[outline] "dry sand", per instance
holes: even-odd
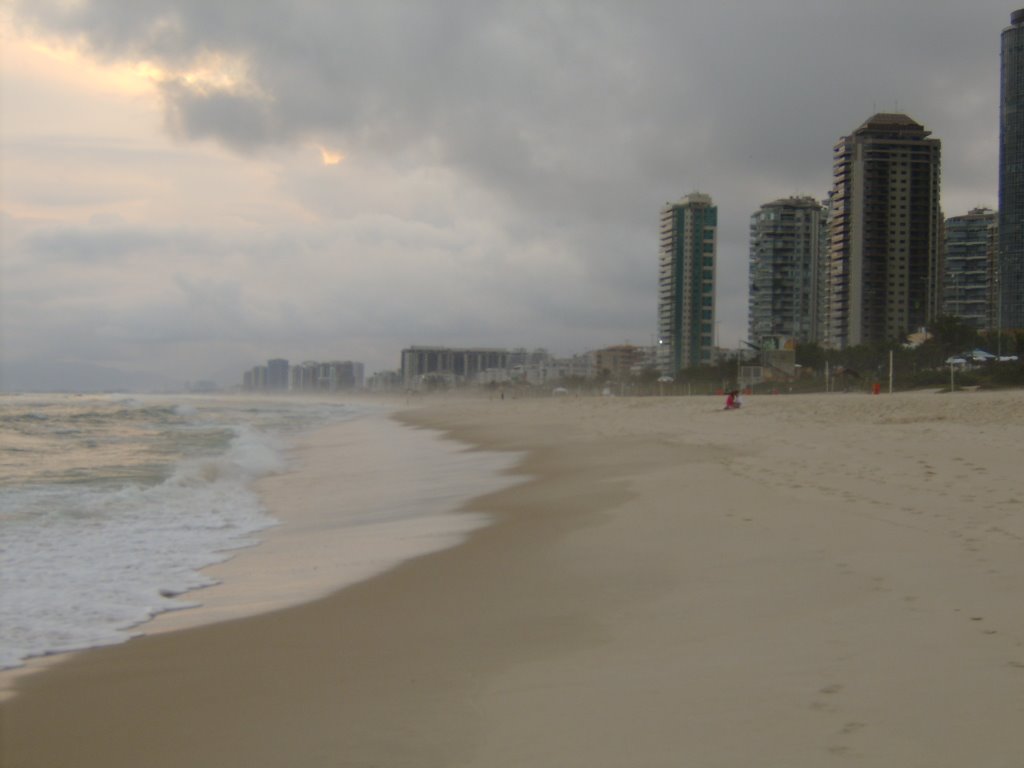
[[[19,697],[0,705],[0,766],[7,768],[345,766],[620,768],[861,765],[941,768],[1024,766],[1024,482],[1020,467],[1024,392],[750,397],[741,411],[724,413],[717,398],[434,401],[402,415],[407,422],[446,429],[459,440],[491,449],[525,451],[526,483],[478,498],[469,507],[496,520],[459,547],[425,557],[309,604],[93,650],[21,681]],[[300,490],[310,498],[334,491],[328,470]]]

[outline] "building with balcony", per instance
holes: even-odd
[[[999,245],[997,282],[999,294],[996,311],[1001,315],[996,326],[1005,329],[1024,329],[1024,9],[1011,13],[1011,25],[1002,31],[1001,40],[998,231]]]
[[[945,277],[943,291],[943,314],[957,316],[979,331],[995,327],[995,308],[992,304],[997,292],[994,281],[997,271],[998,216],[991,209],[977,208],[965,215],[948,218],[945,223]]]
[[[674,376],[682,369],[712,363],[714,347],[717,229],[717,209],[709,195],[696,192],[667,205],[661,211],[658,299],[658,367],[663,373]]]
[[[480,373],[489,369],[506,369],[510,367],[510,353],[504,349],[460,349],[441,347],[414,346],[401,351],[401,372],[403,387],[407,389],[418,389],[424,378],[428,376],[452,386],[474,381]]]
[[[902,340],[910,331],[927,324],[941,310],[941,251],[943,224],[939,203],[941,142],[906,114],[881,113],[875,115],[834,146],[826,305],[826,344],[838,348],[888,340]]]
[[[749,341],[762,348],[771,340],[777,347],[791,339],[801,343],[820,342],[823,335],[824,308],[822,302],[827,250],[827,231],[826,208],[812,197],[791,197],[764,204],[752,215],[750,224],[749,305]]]
[[[644,367],[650,363],[649,354],[649,348],[640,347],[628,344],[624,344],[599,349],[594,351],[594,368],[598,375],[606,375],[613,380],[627,380],[632,376],[637,375]]]

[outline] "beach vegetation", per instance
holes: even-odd
[[[636,375],[636,381],[642,393],[651,394],[656,393],[658,386],[658,381],[661,375],[660,371],[654,366],[646,366]]]
[[[722,355],[715,363],[678,369],[674,376],[664,377],[655,369],[640,374],[647,377],[638,381],[640,389],[649,391],[653,394],[674,394],[678,395],[715,394],[737,386],[737,379],[741,361],[738,353]]]
[[[961,318],[941,315],[929,325],[924,342],[914,345],[894,339],[836,350],[813,343],[797,344],[796,361],[801,373],[786,389],[793,392],[823,391],[828,387],[834,389],[872,391],[875,384],[888,385],[891,364],[894,390],[930,388],[948,389],[950,385],[950,360],[963,360],[957,367],[954,386],[988,388],[1024,386],[1024,331],[1003,332],[980,331]]]
[[[822,346],[816,343],[797,343],[795,351],[795,356],[796,364],[802,368],[812,371],[824,371],[826,359],[827,361],[826,351]]]

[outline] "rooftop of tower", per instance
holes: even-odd
[[[1020,9],[1015,11],[1011,13],[1011,25],[1015,26],[1024,23],[1024,9]]]
[[[714,204],[710,195],[695,191],[683,197],[678,201],[674,203],[666,203],[666,208],[691,205],[700,206],[698,205],[710,206]]]
[[[924,129],[922,125],[903,113],[877,113],[856,129],[855,134],[859,134],[867,132],[912,133],[928,136],[931,132]]]
[[[779,198],[768,203],[763,204],[761,208],[776,207],[813,208],[822,208],[821,202],[810,196],[791,196],[786,198]]]
[[[864,128],[875,126],[894,127],[892,126],[923,127],[907,115],[902,113],[877,113],[866,121],[859,127]]]

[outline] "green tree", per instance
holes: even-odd
[[[980,344],[981,338],[977,330],[963,319],[955,316],[944,315],[936,318],[929,327],[932,337],[946,357],[973,349]]]
[[[804,344],[797,344],[795,352],[795,361],[798,366],[818,372],[824,369],[827,358],[827,353],[818,343],[806,343]]]
[[[657,391],[657,381],[660,375],[658,369],[652,366],[647,366],[640,371],[636,378],[636,381],[640,388],[640,391],[644,393],[653,393]]]
[[[946,365],[945,361],[950,357],[971,350],[980,345],[981,338],[977,330],[960,318],[953,316],[940,316],[935,319],[928,328],[930,337],[915,350],[915,366],[918,371],[941,368]]]

